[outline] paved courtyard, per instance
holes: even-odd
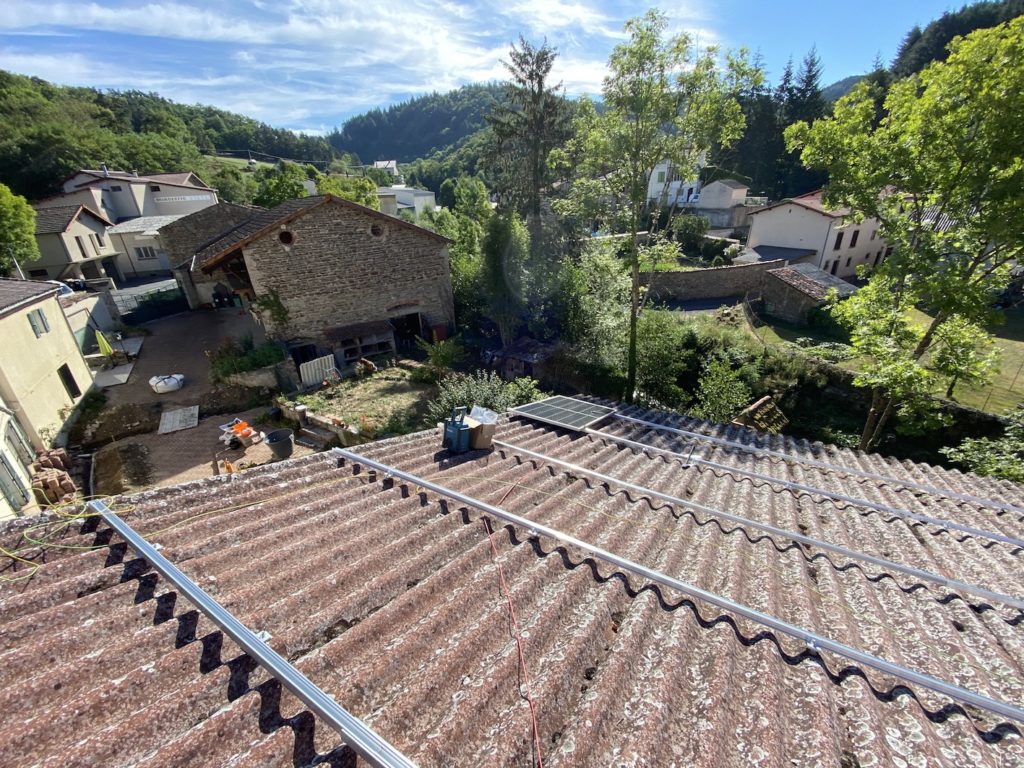
[[[198,310],[152,321],[143,326],[152,332],[146,339],[127,384],[107,388],[108,407],[129,403],[161,403],[166,411],[169,407],[198,404],[201,397],[211,391],[210,367],[206,352],[217,349],[227,338],[237,338],[259,332],[248,314],[238,314],[237,310]],[[185,376],[185,386],[176,392],[161,394],[154,393],[148,382],[152,376],[180,373]]]
[[[152,321],[144,326],[150,331],[127,383],[106,388],[107,409],[130,404],[159,404],[164,412],[182,407],[196,405],[213,391],[207,352],[217,349],[226,339],[253,335],[259,343],[263,336],[247,314],[240,314],[235,310],[200,310]],[[219,426],[237,417],[253,423],[267,408],[257,408],[249,411],[212,416],[201,420],[196,427],[162,435],[155,432],[127,437],[105,446],[97,453],[98,461],[117,461],[117,449],[135,445],[144,448],[149,480],[143,484],[133,484],[131,490],[170,485],[211,476],[217,473],[217,461],[225,459],[240,467],[264,464],[275,460],[269,448],[260,442],[243,450],[229,450],[218,439],[221,433]],[[155,393],[149,385],[150,377],[177,373],[185,375],[185,385],[179,391],[163,394]],[[308,448],[296,444],[293,456],[301,456],[313,452]],[[108,493],[113,489],[98,487],[93,492]]]

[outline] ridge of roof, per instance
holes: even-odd
[[[841,219],[850,214],[850,209],[845,207],[830,209],[825,208],[823,201],[824,189],[819,189],[797,196],[783,199],[773,204],[749,212],[749,215],[757,215],[788,204],[793,204],[834,219]]]
[[[338,204],[386,222],[390,225],[402,227],[448,244],[450,240],[439,234],[347,199],[328,194],[310,196],[288,200],[271,209],[261,211],[248,220],[238,225],[197,251],[196,264],[205,271],[212,269],[225,256],[263,236],[273,229],[300,217],[324,204]]]

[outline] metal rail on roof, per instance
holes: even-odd
[[[989,507],[994,507],[1006,511],[1024,514],[1024,508],[996,500],[935,487],[907,479],[884,475],[843,465],[834,464],[783,452],[754,446],[744,443],[677,428],[616,412],[612,416],[617,419],[638,424],[684,437],[703,441],[722,446],[739,449],[752,454],[768,456],[821,469],[840,472],[926,492],[930,494]]]
[[[644,450],[671,455],[684,463],[698,464],[735,475],[741,475],[801,492],[830,498],[860,507],[872,509],[949,530],[955,530],[966,534],[1012,545],[1024,549],[1024,539],[978,528],[914,512],[886,504],[848,495],[822,488],[792,481],[676,452],[592,429],[585,429],[583,433]]]
[[[501,508],[346,449],[336,448],[332,452],[341,458],[380,472],[386,477],[394,477],[492,515],[535,534],[545,536],[586,551],[596,558],[612,564],[619,568],[680,592],[804,642],[815,653],[825,650],[881,672],[1020,723],[1024,723],[1024,708],[1009,702],[993,698],[893,663],[817,634],[717,594],[659,572],[566,533],[513,514]]]
[[[726,520],[850,558],[868,563],[958,591],[971,594],[1024,610],[1024,599],[1003,594],[968,583],[902,564],[747,518],[710,507],[600,473],[585,467],[555,459],[507,442],[495,440],[493,445],[548,464],[560,467],[571,473],[589,477],[600,482],[664,501],[675,506],[696,510],[711,516]]]
[[[129,543],[131,547],[250,656],[299,699],[314,713],[338,732],[346,744],[371,765],[377,768],[414,768],[415,764],[374,731],[365,723],[348,712],[221,605],[172,563],[101,501],[91,501],[88,506]]]

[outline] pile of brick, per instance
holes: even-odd
[[[41,505],[49,505],[69,502],[74,500],[78,490],[70,476],[71,464],[70,458],[64,448],[37,452],[36,461],[31,465],[32,477],[32,489],[37,502]]]

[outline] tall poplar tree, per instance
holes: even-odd
[[[626,255],[631,275],[630,315],[625,400],[634,400],[637,376],[637,324],[641,303],[638,233],[646,227],[648,179],[656,164],[666,159],[683,174],[696,174],[697,157],[715,145],[728,146],[742,134],[744,118],[737,96],[760,77],[747,61],[746,51],[726,55],[722,66],[715,47],[699,52],[687,33],[666,36],[667,19],[659,10],[649,10],[644,16],[632,19],[624,26],[628,39],[613,49],[602,91],[605,111],[600,115],[586,109],[579,168],[590,180],[578,185],[591,197],[596,181],[602,188],[601,199],[627,231]]]

